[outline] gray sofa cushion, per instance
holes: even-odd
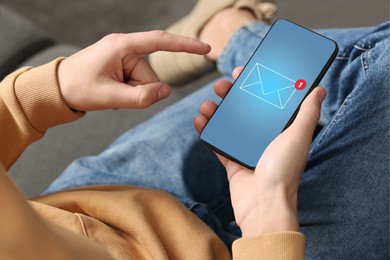
[[[54,44],[54,42],[41,30],[36,27],[26,19],[17,14],[10,9],[0,5],[0,80],[17,68],[22,62],[39,52]]]
[[[63,44],[59,44],[47,48],[44,50],[36,54],[23,62],[19,67],[28,66],[32,66],[34,67],[42,65],[51,61],[59,57],[67,57],[71,55],[80,50],[80,48],[72,45]]]

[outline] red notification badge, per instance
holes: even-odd
[[[305,88],[307,84],[305,80],[301,79],[299,81],[298,79],[295,83],[295,88],[298,90],[303,90]]]

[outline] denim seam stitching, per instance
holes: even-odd
[[[266,33],[264,33],[264,32],[257,29],[257,27],[254,28],[249,26],[245,28],[248,29],[246,30],[257,37],[259,37],[263,39],[265,37]]]
[[[318,141],[316,145],[310,150],[309,155],[310,156],[319,145],[322,144],[323,137],[327,134],[334,125],[334,124],[338,122],[339,119],[343,113],[345,107],[349,104],[351,99],[352,99],[352,93],[354,92],[351,92],[346,98],[340,107],[331,121],[322,134],[318,137]]]
[[[223,50],[219,59],[218,58],[217,67],[224,67],[224,64],[227,64],[227,61],[229,54],[234,52],[229,51],[234,48],[233,46],[236,38],[239,38],[239,34],[240,36],[243,32],[241,31],[245,30],[245,27],[242,27],[232,35],[232,36]],[[224,71],[222,70],[220,69],[220,71]]]
[[[349,60],[349,57],[336,57],[336,60]]]
[[[369,57],[365,57],[369,54],[368,53],[367,51],[363,53],[360,58],[363,70],[363,77],[366,77],[366,73],[368,69],[368,65],[367,58]]]
[[[361,47],[356,44],[355,43],[354,48],[355,48],[362,51],[366,51],[370,49],[368,48]]]

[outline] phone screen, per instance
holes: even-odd
[[[240,75],[234,83],[232,87],[211,118],[202,132],[200,138],[203,143],[225,156],[249,168],[253,169],[268,145],[291,123],[303,100],[308,94],[319,82],[337,54],[337,45],[334,41],[289,21],[282,19],[275,22],[256,50]]]

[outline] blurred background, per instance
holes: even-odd
[[[44,63],[59,55],[68,55],[95,42],[105,35],[114,32],[132,32],[156,29],[164,29],[187,13],[197,1],[191,0],[73,0],[62,1],[44,0],[31,1],[22,0],[0,0],[0,65],[3,57],[3,67],[6,67],[4,59],[17,44],[24,43],[32,39],[45,39],[39,43],[43,46],[52,46],[50,50],[43,55],[30,58],[17,65],[36,65]],[[30,146],[17,162],[11,169],[11,175],[15,181],[29,197],[39,195],[62,170],[74,159],[81,156],[98,154],[117,137],[125,131],[150,117],[157,112],[188,94],[219,75],[215,72],[187,85],[175,89],[169,99],[145,111],[114,111],[92,112],[78,122],[49,130],[44,139]],[[277,18],[286,18],[310,28],[353,27],[362,27],[375,25],[389,19],[389,0],[330,0],[324,1],[302,0],[277,1],[278,7]],[[14,29],[15,24],[20,29]],[[11,40],[18,40],[15,44]],[[57,44],[53,49],[53,42]]]

